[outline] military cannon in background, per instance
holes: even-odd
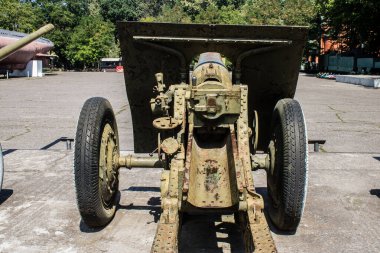
[[[54,25],[50,24],[47,24],[36,31],[22,38],[17,41],[2,48],[0,48],[0,62],[23,47],[37,39],[47,33],[54,29]]]
[[[21,48],[32,42],[40,37],[45,34],[54,29],[54,27],[51,23],[42,27],[36,31],[20,39],[14,43],[8,45],[2,48],[0,48],[0,62],[5,59],[9,56],[14,53]],[[1,143],[0,146],[0,192],[2,188],[3,177],[4,173],[4,165],[2,152]]]
[[[115,213],[117,202],[119,168],[150,167],[162,168],[161,181],[161,202],[162,212],[151,252],[177,252],[182,215],[186,213],[215,213],[232,216],[237,224],[241,225],[246,252],[277,252],[265,217],[263,197],[255,191],[252,170],[266,169],[269,201],[269,217],[279,230],[296,230],[302,215],[306,196],[307,180],[307,145],[306,126],[301,107],[294,98],[303,48],[306,41],[307,27],[252,26],[119,22],[118,27],[124,64],[126,89],[132,116],[135,153],[152,153],[154,156],[120,155],[117,126],[110,102],[103,98],[90,98],[83,106],[78,124],[75,147],[75,183],[79,210],[83,221],[90,227],[103,226],[110,222]],[[232,64],[232,77],[222,60],[221,55],[227,58]],[[199,56],[198,62],[190,76],[188,67]]]

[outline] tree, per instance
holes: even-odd
[[[17,0],[0,0],[1,11],[0,14],[0,28],[28,33],[34,31],[39,25],[39,21],[38,13],[35,12],[31,3],[23,3]]]
[[[114,24],[118,21],[136,21],[143,16],[143,2],[135,0],[100,0],[101,14],[105,20],[109,20]]]
[[[314,17],[316,9],[315,6],[315,1],[313,0],[288,0],[283,3],[283,5],[282,18],[284,22],[284,24],[289,25],[303,25],[305,26],[310,25]]]
[[[353,52],[356,54],[367,54],[378,55],[380,51],[380,28],[379,24],[380,16],[380,1],[376,0],[327,0],[325,11],[323,14],[324,21],[326,22],[326,32],[335,39],[343,41],[347,48],[341,48],[345,51]]]
[[[98,0],[88,0],[88,12],[90,16],[97,16],[101,14],[101,12],[100,1]]]
[[[215,3],[219,8],[223,6],[231,6],[235,8],[241,8],[244,4],[247,1],[245,0],[217,0],[213,2],[215,2]]]
[[[92,4],[98,2],[98,0],[52,0],[47,0],[45,1],[52,2],[57,2],[62,3],[62,5],[66,7],[68,11],[75,15],[78,19],[78,21],[84,16],[86,16],[90,14],[89,7]],[[31,0],[34,1],[36,0]]]
[[[184,11],[183,6],[179,3],[177,3],[172,6],[170,4],[166,4],[162,6],[161,14],[156,17],[152,16],[149,16],[142,19],[142,21],[153,22],[163,22],[184,23],[191,23],[191,19],[189,15]]]
[[[223,6],[222,5],[220,9],[214,4],[210,4],[205,10],[201,10],[197,16],[195,18],[195,22],[200,23],[224,24],[243,24],[246,22],[244,17],[241,13],[240,9],[235,9],[235,7],[231,5]]]
[[[176,0],[142,0],[138,2],[142,10],[143,16],[142,14],[142,18],[150,17],[154,17],[159,16],[160,13],[163,8],[172,8],[176,5],[178,1]]]
[[[285,23],[282,19],[282,8],[280,0],[248,0],[243,7],[243,11],[248,23],[258,25],[281,25]]]
[[[51,23],[56,27],[53,31],[43,36],[49,39],[54,43],[54,51],[58,57],[58,62],[66,68],[70,68],[70,62],[67,58],[66,51],[67,44],[72,32],[74,27],[78,25],[81,17],[70,11],[73,7],[68,1],[60,0],[31,0],[30,2],[33,6],[36,13],[38,13],[42,23]],[[77,14],[81,13],[84,11],[77,10]]]
[[[247,0],[243,8],[244,13],[247,19],[248,23],[260,25],[309,25],[314,17],[315,9],[315,1],[313,0]]]
[[[201,11],[202,10],[206,9],[210,4],[214,4],[212,3],[216,1],[214,0],[183,0],[176,2],[179,3],[183,6],[183,10],[189,15],[192,20],[196,19],[195,18]]]
[[[241,10],[233,5],[240,0],[235,1],[231,0],[221,0],[217,1],[207,0],[189,0],[187,1],[179,1],[173,5],[169,3],[164,5],[161,10],[161,14],[155,17],[150,16],[142,19],[144,21],[172,22],[181,23],[189,23],[193,22],[200,23],[229,24],[241,24],[246,23],[244,18],[241,13]]]
[[[80,67],[85,69],[90,66],[94,66],[94,64],[98,62],[100,58],[108,56],[109,52],[112,48],[114,44],[114,28],[113,24],[108,21],[104,21],[100,16],[88,16],[82,18],[78,26],[74,28],[71,38],[66,50],[66,54],[73,65],[78,68]]]

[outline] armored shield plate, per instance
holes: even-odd
[[[196,56],[205,52],[218,52],[231,61],[233,66],[233,84],[239,83],[249,85],[249,119],[251,123],[254,117],[254,110],[258,110],[260,129],[258,148],[264,150],[268,145],[272,112],[277,101],[283,98],[294,98],[303,49],[307,36],[308,27],[291,26],[264,26],[230,25],[156,23],[131,22],[119,22],[118,25],[124,69],[126,88],[132,116],[134,139],[134,150],[137,154],[150,152],[157,147],[157,133],[152,124],[153,116],[150,110],[150,99],[153,95],[152,90],[155,83],[155,73],[162,72],[164,76],[164,82],[167,86],[172,84],[189,83],[189,77],[190,65]]]

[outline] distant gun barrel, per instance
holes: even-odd
[[[20,39],[16,42],[6,46],[0,49],[0,61],[4,60],[6,58],[10,55],[26,45],[37,39],[43,35],[49,32],[54,29],[54,25],[50,24],[47,24],[36,31]]]

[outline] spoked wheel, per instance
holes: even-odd
[[[80,214],[84,223],[91,227],[103,226],[110,222],[115,213],[118,198],[118,174],[117,159],[119,155],[119,144],[117,128],[114,114],[110,104],[105,98],[96,97],[87,100],[84,105],[81,112],[78,124],[75,143],[75,157],[74,166],[77,201]]]
[[[282,230],[295,231],[299,224],[303,212],[307,190],[307,160],[308,156],[306,126],[302,110],[300,105],[296,100],[290,99],[282,99],[277,104],[274,111],[272,121],[272,135],[269,147],[269,151],[271,158],[271,167],[267,174],[268,191],[270,204],[269,209],[269,216],[276,227]]]
[[[0,192],[2,189],[3,178],[4,172],[4,163],[3,161],[2,148],[0,143]]]

